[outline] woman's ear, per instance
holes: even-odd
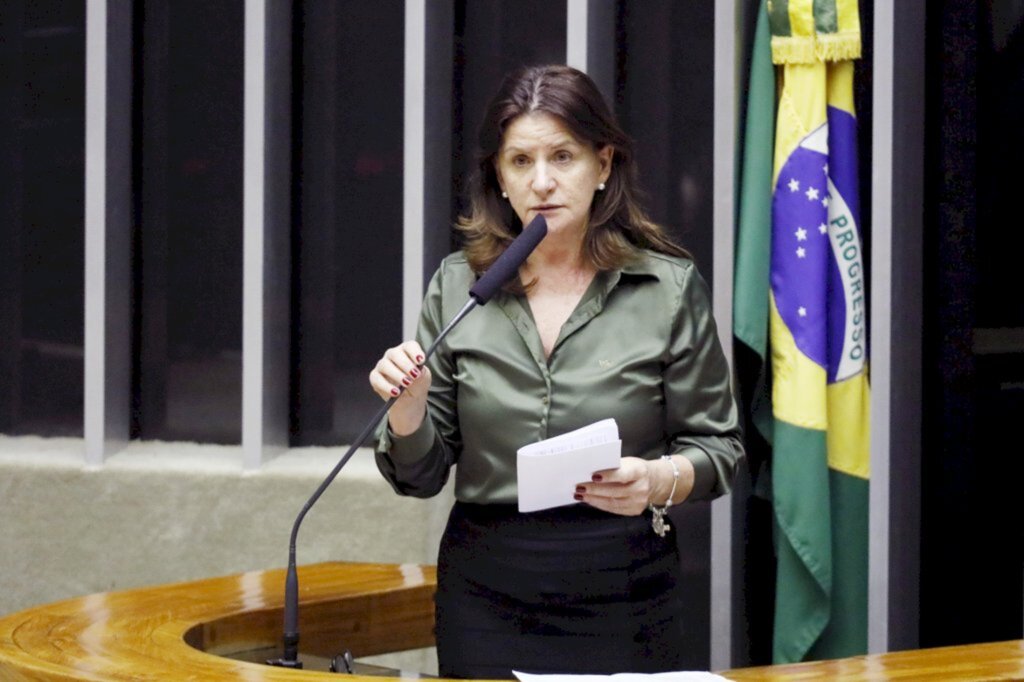
[[[503,196],[505,192],[504,184],[498,162],[497,157],[492,161],[496,181],[500,192]]]
[[[610,176],[614,154],[614,149],[612,145],[606,144],[597,150],[600,167],[599,181],[603,183],[607,181]]]

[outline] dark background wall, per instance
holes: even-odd
[[[921,646],[1021,638],[1024,603],[1024,517],[1020,497],[1024,458],[1016,429],[1024,417],[1024,310],[1019,274],[1024,240],[1017,203],[1023,177],[1019,160],[1024,150],[1024,28],[1011,3],[947,0],[928,4],[925,213],[925,291],[921,563]]]

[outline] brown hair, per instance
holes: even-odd
[[[583,257],[598,270],[617,269],[636,259],[643,248],[671,255],[689,257],[689,253],[670,239],[662,228],[650,219],[640,204],[637,171],[631,141],[618,125],[593,81],[585,74],[571,67],[560,65],[524,67],[507,76],[489,106],[478,136],[477,166],[469,182],[471,206],[470,214],[459,219],[457,227],[466,237],[465,251],[471,268],[478,273],[485,272],[522,229],[522,224],[509,203],[501,198],[494,163],[507,128],[519,116],[535,112],[552,114],[564,122],[576,138],[599,149],[609,144],[613,150],[611,174],[603,191],[595,194],[583,248]],[[521,291],[518,279],[513,279],[510,289]]]

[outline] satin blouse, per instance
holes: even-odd
[[[618,423],[623,455],[652,459],[671,453],[688,457],[695,468],[695,486],[689,500],[706,499],[728,493],[737,463],[743,454],[729,368],[718,340],[707,287],[691,260],[646,251],[633,263],[619,270],[599,272],[562,328],[551,354],[546,359],[526,296],[499,291],[489,303],[473,310],[446,338],[428,362],[433,377],[426,418],[415,432],[399,438],[382,423],[375,455],[379,469],[399,494],[427,497],[441,491],[454,464],[456,499],[472,503],[512,503],[516,501],[516,450],[522,446],[613,416]],[[425,348],[466,301],[475,277],[461,251],[446,257],[427,288],[416,340]]]

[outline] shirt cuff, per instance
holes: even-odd
[[[717,473],[708,454],[698,448],[693,448],[677,453],[687,458],[694,467],[694,487],[686,500],[691,501],[703,500],[710,497],[717,480]]]
[[[395,463],[411,464],[425,457],[430,451],[434,444],[436,437],[435,427],[428,414],[424,418],[420,426],[413,432],[405,436],[398,436],[391,429],[386,420],[379,443],[379,450],[387,453]]]

